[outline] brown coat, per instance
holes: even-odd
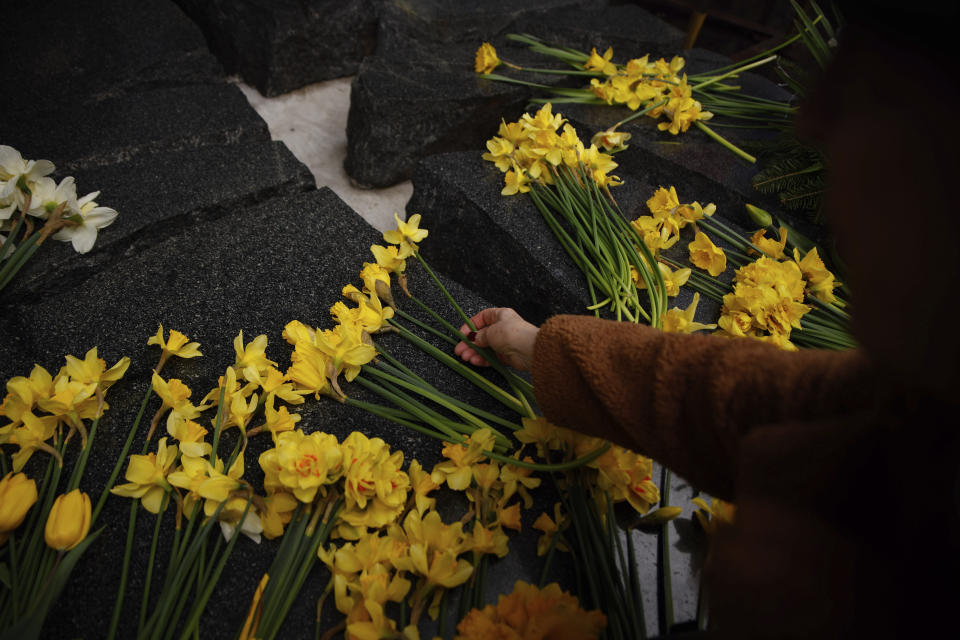
[[[841,637],[914,635],[926,625],[947,624],[947,605],[957,588],[943,589],[940,581],[957,569],[956,485],[959,448],[955,422],[933,424],[936,409],[905,399],[880,377],[862,352],[782,351],[761,342],[700,335],[667,334],[651,328],[579,316],[556,316],[542,326],[535,345],[533,379],[537,400],[545,416],[555,423],[609,439],[659,460],[703,491],[737,503],[736,523],[713,539],[706,574],[714,628],[732,637]]]

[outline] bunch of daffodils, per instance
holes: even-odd
[[[6,382],[7,393],[0,407],[0,415],[8,421],[0,430],[0,444],[17,448],[11,457],[12,471],[7,466],[7,451],[0,452],[0,532],[0,543],[10,561],[0,592],[0,628],[16,637],[37,638],[47,614],[69,579],[73,567],[97,535],[88,535],[107,496],[105,490],[94,508],[89,496],[78,488],[84,474],[101,418],[107,409],[106,392],[125,375],[130,360],[124,356],[110,368],[93,347],[82,359],[68,354],[62,368],[53,376],[38,363],[28,376],[17,376]],[[40,486],[22,470],[37,451],[49,454]],[[79,443],[79,449],[64,488],[61,479],[71,439]]]
[[[113,223],[118,213],[114,209],[100,206],[95,201],[100,192],[94,192],[78,198],[74,177],[65,177],[58,183],[48,176],[56,169],[49,160],[25,160],[19,151],[7,145],[0,145],[0,244],[0,290],[7,286],[36,250],[51,236],[56,240],[70,242],[78,253],[88,253],[93,247],[99,230]]]
[[[626,222],[609,190],[621,182],[610,173],[617,165],[610,155],[599,150],[595,141],[588,148],[581,142],[574,128],[559,114],[554,114],[548,102],[535,115],[525,114],[516,122],[502,122],[497,135],[489,140],[483,158],[495,164],[505,175],[504,195],[528,193],[556,237],[586,277],[591,294],[591,308],[599,315],[600,309],[607,307],[616,318],[638,322],[642,320],[657,326],[666,307],[666,283],[649,247],[639,239],[645,231]],[[641,288],[647,291],[647,306],[642,305],[638,292]]]

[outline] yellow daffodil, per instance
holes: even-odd
[[[507,171],[505,175],[505,185],[500,194],[505,196],[529,192],[530,188],[529,185],[530,181],[529,177],[524,170],[520,168],[514,162],[513,168]]]
[[[22,421],[23,413],[31,411],[37,406],[37,402],[42,398],[47,398],[54,394],[54,380],[48,371],[39,365],[34,365],[29,377],[17,376],[10,379],[6,386],[8,393],[0,407],[0,415],[4,415],[15,425]]]
[[[388,445],[380,438],[368,438],[362,433],[354,431],[345,438],[341,445],[343,460],[343,472],[345,508],[340,517],[348,524],[354,527],[379,528],[391,522],[399,516],[405,507],[410,480],[406,473],[402,471],[403,455],[401,451],[390,452]]]
[[[389,292],[391,283],[390,276],[390,271],[375,263],[365,263],[360,273],[360,277],[364,284],[363,289],[363,293],[370,295],[376,295],[382,298],[392,306],[392,301],[388,299],[382,292],[384,288]]]
[[[542,556],[546,554],[551,546],[555,544],[556,549],[567,552],[568,548],[563,541],[558,539],[556,543],[553,542],[554,538],[560,534],[561,525],[564,523],[565,519],[561,511],[561,506],[559,502],[556,502],[553,509],[554,514],[552,519],[546,512],[541,513],[532,525],[533,528],[540,531],[544,534],[538,538],[537,555]]]
[[[704,530],[711,535],[716,532],[718,527],[733,525],[735,514],[735,508],[733,504],[714,498],[712,498],[709,506],[703,498],[697,497],[691,501],[699,508],[694,513]]]
[[[399,275],[405,270],[405,260],[399,256],[399,249],[395,246],[384,247],[380,245],[373,245],[369,248],[373,254],[377,264],[389,272]]]
[[[388,230],[383,233],[383,237],[384,241],[391,244],[400,245],[406,244],[412,246],[415,252],[418,243],[428,236],[428,230],[420,229],[419,225],[421,218],[421,214],[414,214],[409,217],[407,221],[402,221],[397,213],[393,214],[398,227],[394,230]]]
[[[458,623],[456,640],[486,640],[490,638],[549,638],[559,640],[589,640],[599,638],[606,626],[606,618],[600,610],[584,611],[575,596],[561,590],[557,583],[551,583],[542,589],[522,581],[517,581],[512,594],[499,596],[497,606],[489,605],[482,609],[473,609]]]
[[[691,263],[698,267],[707,271],[712,276],[716,277],[726,270],[726,256],[722,250],[718,247],[702,232],[698,231],[695,236],[695,240],[688,245]]]
[[[497,524],[501,527],[509,528],[518,531],[522,531],[522,526],[521,517],[522,513],[519,502],[505,508],[497,507]]]
[[[282,337],[290,344],[294,346],[301,342],[312,343],[314,338],[315,331],[301,322],[294,319],[286,324],[282,332]]]
[[[483,42],[475,53],[475,63],[474,68],[476,73],[482,74],[486,74],[490,73],[500,65],[501,61],[498,56],[495,48],[489,42]]]
[[[508,537],[500,527],[487,527],[476,521],[466,542],[470,549],[476,553],[492,555],[502,558],[508,554]]]
[[[29,510],[37,500],[38,495],[35,481],[22,473],[8,472],[0,482],[0,546],[6,541],[9,533],[14,530],[21,524]]]
[[[83,360],[70,355],[65,356],[66,364],[60,371],[60,375],[68,375],[72,380],[84,384],[95,384],[104,392],[125,375],[131,360],[127,357],[122,358],[108,370],[106,366],[106,362],[97,356],[97,348],[95,347],[87,352]]]
[[[500,468],[500,480],[503,485],[503,493],[500,499],[500,504],[505,504],[514,494],[518,494],[522,497],[525,508],[530,508],[532,504],[532,497],[527,490],[539,487],[542,479],[533,476],[533,470],[529,468],[515,465],[505,464]],[[532,458],[528,456],[523,459],[528,462],[533,462]]]
[[[157,345],[161,347],[164,361],[168,356],[175,356],[183,358],[192,358],[201,356],[202,354],[199,350],[200,346],[198,342],[190,342],[188,337],[176,330],[171,330],[168,339],[164,339],[164,331],[161,323],[158,329],[157,333],[147,341],[147,345]]]
[[[340,389],[336,378],[342,373],[348,382],[353,380],[359,373],[362,366],[370,362],[376,355],[376,348],[363,339],[363,330],[356,324],[339,324],[332,331],[317,332],[317,348],[329,358],[327,374],[330,384],[340,397],[344,395]]]
[[[815,246],[800,260],[798,249],[794,249],[794,259],[807,283],[807,288],[811,295],[826,303],[834,303],[838,301],[832,291],[841,284],[836,282],[834,274],[828,270],[818,254],[818,250]]]
[[[14,472],[21,471],[34,452],[38,450],[43,450],[57,458],[62,467],[62,462],[59,452],[47,443],[55,434],[58,421],[55,416],[46,416],[38,417],[28,411],[21,415],[22,424],[4,432],[0,438],[0,442],[18,445],[19,449],[12,457],[12,467]]]
[[[176,445],[166,445],[166,437],[160,439],[157,453],[151,452],[145,455],[131,455],[125,477],[128,482],[111,489],[111,493],[125,497],[140,498],[142,506],[152,513],[159,513],[165,495],[171,486],[167,480],[167,476],[177,459],[178,449]]]
[[[446,482],[451,489],[462,491],[468,487],[473,477],[472,465],[484,459],[483,450],[493,450],[495,438],[489,429],[479,429],[468,437],[468,446],[446,442],[441,454],[449,460],[437,464],[432,471],[433,481],[439,484]]]
[[[429,494],[441,485],[433,481],[431,474],[424,471],[420,462],[416,460],[412,460],[408,469],[408,475],[410,483],[410,487],[414,493],[414,504],[416,509],[421,515],[428,510],[435,507],[436,502],[436,498],[430,497]]]
[[[584,69],[592,71],[596,71],[608,76],[611,76],[618,72],[615,64],[611,62],[613,54],[612,47],[609,47],[602,56],[597,52],[596,48],[591,48],[591,53],[588,59],[584,64]]]
[[[203,440],[209,431],[201,425],[178,414],[173,413],[167,423],[167,431],[169,435],[178,440],[181,453],[186,456],[199,457],[208,455],[212,449],[212,445]]]
[[[299,503],[293,495],[285,491],[277,491],[268,495],[263,501],[265,508],[259,512],[263,535],[268,539],[274,539],[283,535],[285,525],[291,521],[294,511]]]
[[[46,544],[53,549],[60,551],[67,551],[73,548],[86,538],[91,524],[91,502],[89,496],[77,488],[67,493],[58,496],[51,507],[44,530]]]
[[[343,470],[343,454],[335,436],[321,432],[314,432],[308,435],[298,429],[277,434],[277,446],[260,454],[259,462],[266,476],[264,485],[268,490],[281,489],[290,491],[300,502],[311,503],[319,491],[325,491],[324,487],[339,479]]]
[[[705,324],[693,321],[699,301],[699,293],[694,293],[692,301],[685,311],[678,308],[673,308],[663,313],[661,317],[661,329],[666,332],[681,333],[691,333],[697,331],[712,329],[716,328],[717,324]]]
[[[750,238],[750,242],[761,250],[765,254],[769,257],[780,260],[785,259],[784,250],[787,239],[787,231],[785,227],[780,227],[779,234],[779,241],[765,237],[766,229],[761,229],[754,233]],[[757,251],[750,250],[753,255],[757,255]]]
[[[330,358],[316,346],[305,342],[299,342],[291,356],[291,365],[286,374],[297,390],[313,393],[316,399],[329,388],[329,382],[327,376],[327,369]]]
[[[620,151],[624,150],[629,146],[625,143],[632,138],[631,133],[617,131],[613,128],[596,133],[591,139],[591,143],[608,151]]]
[[[275,367],[277,363],[266,358],[265,351],[268,342],[267,336],[263,334],[259,335],[249,343],[244,345],[242,329],[234,340],[233,344],[236,356],[234,367],[238,373],[238,377],[241,376],[248,381],[258,380],[261,376],[265,375],[268,368]]]

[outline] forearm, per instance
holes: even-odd
[[[546,417],[557,424],[606,438],[659,460],[705,490],[729,497],[733,491],[740,437],[752,428],[785,420],[806,420],[839,415],[864,405],[872,391],[863,360],[857,352],[784,352],[758,341],[707,336],[668,334],[646,327],[579,316],[557,316],[542,326],[535,346],[533,376],[536,398]]]

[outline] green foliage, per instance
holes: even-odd
[[[819,223],[825,182],[824,158],[818,150],[801,144],[792,137],[782,140],[761,157],[760,164],[762,168],[753,179],[753,185],[760,193],[777,195],[785,209],[805,211],[811,214]]]

